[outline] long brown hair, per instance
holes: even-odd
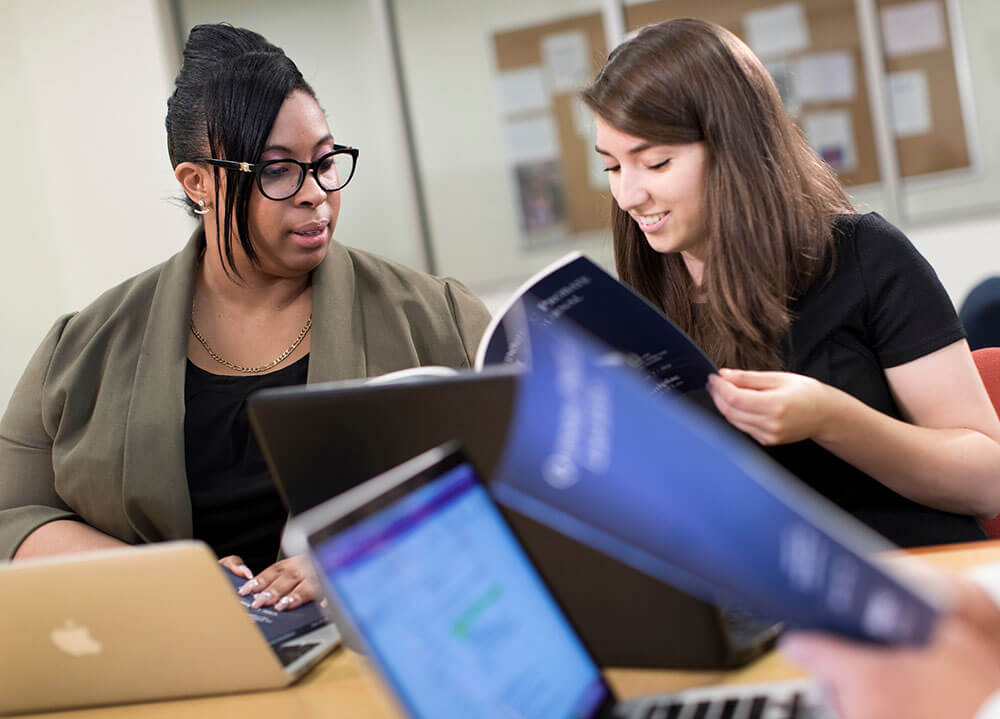
[[[651,248],[635,220],[612,202],[612,219],[616,264],[620,278],[661,309],[700,344],[718,366],[779,370],[791,318],[788,304],[802,295],[832,259],[834,217],[853,210],[833,171],[817,157],[788,116],[773,81],[756,55],[732,33],[717,25],[694,19],[676,19],[647,27],[614,50],[597,78],[583,93],[583,99],[596,114],[619,131],[661,144],[705,143],[707,154],[703,208],[707,252],[701,286],[696,288],[679,253],[659,254]],[[692,299],[704,296],[696,311]]]

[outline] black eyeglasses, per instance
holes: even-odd
[[[241,162],[198,157],[196,161],[203,162],[216,166],[255,174],[258,187],[263,195],[272,200],[278,201],[290,198],[298,192],[304,183],[307,172],[311,171],[320,187],[328,193],[340,190],[349,183],[355,171],[359,149],[335,144],[334,149],[313,162],[305,163],[289,158],[277,159],[259,163]]]

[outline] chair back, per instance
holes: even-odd
[[[1000,417],[1000,347],[984,347],[973,351],[972,355],[983,382],[994,408]],[[990,539],[1000,539],[1000,516],[990,520],[982,520],[981,523]]]

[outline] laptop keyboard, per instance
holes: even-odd
[[[277,657],[284,667],[288,666],[303,655],[320,645],[318,642],[304,642],[306,643],[286,644],[274,648]]]
[[[832,719],[833,714],[823,706],[818,685],[809,679],[781,682],[711,687],[688,690],[671,695],[642,697],[622,703],[614,714],[620,719]]]

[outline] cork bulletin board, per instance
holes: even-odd
[[[890,103],[898,103],[898,113],[907,123],[907,127],[897,128],[896,140],[901,176],[905,178],[938,172],[968,168],[972,165],[967,130],[964,122],[956,68],[957,61],[951,40],[953,27],[945,4],[939,0],[916,2],[910,0],[879,0],[885,68],[890,90]]]
[[[905,178],[937,172],[967,168],[971,165],[966,130],[963,120],[947,6],[943,0],[878,0],[889,100],[901,176]],[[763,2],[759,0],[726,0],[709,4],[687,0],[656,0],[627,7],[626,24],[628,31],[673,17],[699,17],[725,26],[753,46],[752,20],[785,14],[786,23],[794,5],[800,9],[808,43],[787,43],[790,50],[770,58],[759,52],[770,70],[772,63],[802,69],[801,62],[847,59],[853,79],[853,92],[826,98],[808,88],[800,88],[800,99],[787,104],[789,110],[809,136],[810,118],[848,115],[856,161],[843,168],[831,161],[846,186],[859,185],[879,181],[867,83],[863,72],[860,35],[853,0],[801,0],[797,2]],[[799,73],[799,80],[810,73]]]
[[[852,0],[806,0],[796,3],[767,3],[760,0],[730,0],[708,3],[691,0],[655,0],[625,8],[627,31],[675,17],[698,17],[724,26],[753,46],[776,78],[789,111],[806,131],[815,124],[818,135],[823,129],[824,121],[831,126],[827,133],[831,149],[825,154],[811,136],[810,141],[837,171],[844,185],[860,185],[878,182],[879,175],[867,85],[863,71],[860,34]],[[842,91],[824,95],[805,86],[788,94],[780,81],[782,72],[796,78],[798,64],[812,58],[840,64]],[[757,13],[778,12],[797,5],[801,12],[798,17],[784,18],[785,23],[799,29],[798,41],[790,36],[795,32],[784,32],[790,39],[783,44],[778,38],[768,44],[767,37],[756,43],[750,41],[747,21]],[[782,18],[776,15],[774,33],[779,32]]]
[[[610,197],[587,124],[593,121],[576,96],[601,68],[607,53],[600,13],[596,12],[493,34],[497,74],[514,80],[514,103],[504,111],[510,127],[525,132],[507,141],[511,147],[529,147],[542,138],[534,155],[514,156],[510,163],[519,200],[526,246],[608,227]],[[626,32],[674,17],[697,17],[723,25],[745,40],[757,52],[773,75],[788,109],[815,149],[837,172],[845,186],[869,185],[880,180],[867,82],[864,73],[859,25],[853,0],[718,0],[652,0],[626,6]],[[946,0],[877,0],[889,108],[901,176],[907,178],[970,168],[972,160],[962,107],[948,6]]]
[[[522,224],[527,246],[608,227],[610,195],[605,176],[598,176],[593,146],[592,117],[578,98],[579,91],[590,82],[603,65],[607,52],[601,14],[594,12],[529,27],[494,33],[493,40],[497,71],[502,83],[507,82],[506,99],[501,99],[502,121],[506,123],[513,175],[521,206]]]

